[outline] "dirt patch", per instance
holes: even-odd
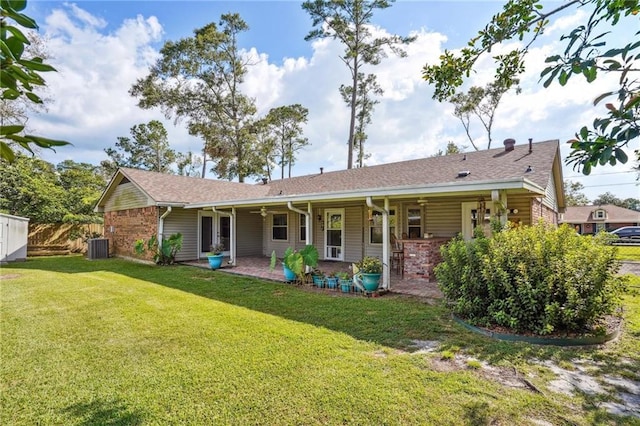
[[[0,274],[0,280],[4,280],[13,279],[20,277],[20,275],[18,274]]]

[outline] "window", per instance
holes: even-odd
[[[370,240],[369,240],[371,244],[382,244],[383,240],[382,231],[382,223],[383,217],[381,212],[376,211],[372,211],[371,216],[369,222],[370,231],[369,232]],[[389,232],[395,234],[396,230],[396,213],[394,208],[389,208]]]
[[[606,211],[604,210],[595,210],[593,216],[594,214],[594,219],[600,219],[602,220],[606,219]]]
[[[420,208],[409,208],[407,211],[407,216],[408,234],[409,238],[420,238],[422,234],[422,216]]]
[[[273,240],[288,240],[287,233],[287,224],[288,214],[273,214],[272,237]]]
[[[300,214],[299,217],[300,222],[299,231],[299,241],[306,241],[306,215],[304,214]]]

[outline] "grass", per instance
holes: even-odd
[[[253,424],[531,424],[536,420],[559,424],[633,424],[634,419],[606,414],[589,395],[567,396],[504,388],[472,368],[441,372],[433,368],[431,361],[442,353],[464,353],[492,364],[513,367],[524,373],[535,373],[540,367],[532,359],[566,362],[578,358],[602,361],[603,373],[640,379],[640,300],[635,292],[625,296],[626,327],[622,338],[601,348],[561,348],[499,342],[469,333],[452,322],[445,307],[429,305],[410,297],[387,295],[379,298],[345,297],[313,292],[291,286],[184,266],[158,267],[113,259],[90,262],[80,257],[38,258],[3,268],[0,283],[1,310],[0,424],[11,424]],[[434,354],[413,353],[412,340],[439,340],[440,346]],[[544,387],[545,374],[539,374],[537,386]]]

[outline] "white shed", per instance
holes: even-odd
[[[0,263],[5,263],[20,260],[26,260],[27,256],[28,228],[29,219],[27,218],[9,215],[0,213]]]

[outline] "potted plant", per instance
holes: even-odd
[[[338,278],[335,272],[330,272],[327,276],[326,280],[327,288],[332,289],[336,289],[338,284]]]
[[[340,284],[340,288],[343,293],[349,293],[351,287],[352,281],[347,272],[339,272],[337,275]]]
[[[296,279],[301,283],[305,283],[305,276],[307,267],[313,268],[317,266],[318,258],[319,257],[317,249],[312,245],[306,245],[304,248],[298,251],[290,247],[286,249],[282,261],[283,269],[285,276],[285,280],[292,281]],[[277,260],[275,250],[271,254],[270,270],[274,270]]]
[[[210,267],[214,270],[220,268],[223,260],[224,245],[220,243],[210,245],[210,251],[207,255]]]
[[[358,280],[362,285],[366,291],[371,292],[376,291],[378,288],[383,266],[381,260],[375,257],[367,256],[357,263],[358,271]]]
[[[321,288],[324,286],[325,280],[325,275],[321,270],[317,268],[313,268],[311,275],[312,275],[312,280],[314,285]]]

